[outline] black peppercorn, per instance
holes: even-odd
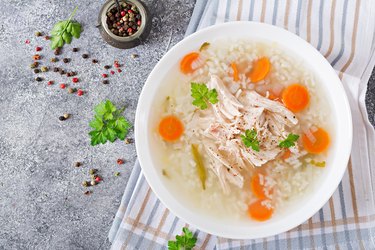
[[[53,70],[55,72],[59,72],[60,69],[58,67],[54,67]]]
[[[74,52],[78,52],[79,49],[77,48],[73,48],[72,51]]]
[[[65,63],[69,63],[70,61],[70,59],[68,58],[64,58],[63,61]]]
[[[80,167],[82,165],[81,162],[75,162],[75,167]]]
[[[71,72],[67,72],[66,76],[67,74],[67,77],[71,77],[72,75],[72,73]]]
[[[62,75],[64,75],[66,72],[64,70],[60,69],[59,73]]]
[[[67,119],[63,116],[59,116],[59,118],[57,118],[61,121],[63,121]]]
[[[106,65],[105,64],[104,69],[110,69],[112,67],[110,65]]]
[[[39,82],[43,80],[44,79],[40,77],[36,77],[35,80]]]
[[[36,73],[36,74],[40,72],[40,70],[38,69],[34,69],[34,73]]]
[[[88,54],[82,54],[82,58],[86,59],[90,56]]]
[[[103,80],[102,83],[104,84],[108,84],[110,82],[107,80]]]
[[[98,63],[98,60],[94,59],[93,58],[92,63]]]
[[[60,55],[61,51],[61,49],[59,47],[55,49],[54,54],[56,55]]]

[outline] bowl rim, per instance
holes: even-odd
[[[218,236],[235,239],[254,239],[272,236],[289,230],[303,223],[311,217],[322,208],[336,190],[345,172],[351,151],[352,139],[352,118],[349,103],[343,86],[336,73],[329,63],[312,45],[293,33],[275,26],[263,23],[248,21],[237,21],[224,23],[208,27],[190,35],[171,48],[160,60],[149,75],[144,85],[138,101],[135,119],[135,140],[137,153],[142,172],[151,188],[157,197],[172,213],[192,226],[205,232]],[[335,149],[332,166],[328,170],[328,175],[316,191],[312,193],[310,199],[299,209],[275,222],[265,222],[256,224],[255,228],[249,227],[241,227],[237,229],[228,225],[221,226],[216,222],[191,211],[180,204],[167,189],[156,171],[157,167],[152,161],[148,135],[148,118],[151,111],[153,98],[160,83],[167,72],[166,68],[167,62],[180,58],[184,51],[193,50],[188,44],[196,44],[198,48],[203,37],[211,35],[210,39],[218,39],[226,35],[216,35],[224,30],[240,32],[247,29],[253,29],[270,34],[270,41],[276,38],[291,41],[296,48],[302,47],[312,61],[307,62],[305,57],[301,59],[312,66],[324,70],[326,81],[320,82],[331,90],[325,90],[326,94],[332,101],[332,110],[336,117],[334,128],[336,133],[335,144]],[[323,187],[330,187],[323,191]],[[244,31],[243,38],[247,37]],[[316,70],[310,69],[317,74]],[[329,81],[330,86],[326,85]]]

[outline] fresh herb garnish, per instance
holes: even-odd
[[[211,43],[205,42],[200,46],[199,52],[200,51],[201,51],[207,48],[210,44]]]
[[[63,47],[64,43],[70,44],[72,40],[72,36],[78,39],[80,37],[81,29],[81,24],[75,21],[71,20],[75,14],[77,10],[78,7],[76,7],[70,16],[68,20],[60,21],[54,25],[53,29],[51,30],[51,34],[52,36],[50,40],[51,40],[51,48],[54,49],[58,47]]]
[[[259,147],[259,142],[257,139],[257,133],[255,129],[249,130],[248,128],[245,132],[245,135],[241,135],[241,138],[244,144],[247,148],[251,147],[253,150],[259,152],[260,148]]]
[[[91,137],[91,145],[93,146],[101,143],[103,144],[108,141],[113,142],[117,139],[124,140],[129,131],[130,125],[125,117],[121,116],[121,113],[125,110],[123,109],[119,110],[108,100],[97,105],[94,110],[95,112],[95,116],[93,120],[88,124],[94,129],[89,134]]]
[[[168,250],[191,250],[195,245],[197,241],[197,239],[193,234],[188,228],[185,227],[181,230],[183,230],[183,235],[176,235],[176,241],[168,241]]]
[[[291,133],[290,133],[285,140],[284,140],[279,143],[279,147],[284,148],[289,148],[295,145],[295,142],[299,139],[299,135]]]
[[[191,95],[194,99],[192,103],[194,105],[198,107],[203,110],[207,108],[208,106],[208,102],[212,104],[216,104],[218,101],[217,95],[218,96],[216,89],[211,89],[210,91],[204,83],[199,83],[191,82]]]
[[[310,164],[311,164],[317,167],[325,167],[326,163],[325,161],[319,162],[312,160],[311,159]]]

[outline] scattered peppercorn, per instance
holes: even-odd
[[[50,36],[47,35],[43,38],[46,40],[50,40]]]
[[[70,117],[70,114],[66,113],[64,113],[63,116],[66,120],[67,119]]]
[[[110,69],[112,67],[110,65],[106,65],[105,64],[104,69]]]
[[[88,54],[82,54],[82,58],[86,59],[90,56]]]
[[[96,64],[94,63],[98,63],[98,60],[97,59],[93,59],[92,62],[92,63]]]
[[[114,176],[120,176],[120,172],[115,172]]]
[[[73,48],[72,51],[74,52],[78,52],[79,49],[77,48]]]
[[[68,72],[66,73],[67,77],[71,77],[72,75],[72,73],[70,72]]]
[[[35,68],[39,66],[39,63],[37,62],[32,62],[34,63],[30,64],[30,68],[32,69]]]
[[[57,67],[54,67],[53,70],[55,72],[59,72],[61,70]]]
[[[42,72],[46,72],[50,69],[46,66],[42,66],[41,69]]]
[[[102,180],[100,176],[96,176],[95,179],[96,183],[97,182],[103,181]]]
[[[72,94],[73,93],[77,90],[74,88],[68,88],[68,93]]]
[[[85,190],[87,191],[84,191],[85,196],[86,195],[89,195],[93,192],[89,190]]]
[[[61,48],[59,47],[57,47],[54,52],[55,55],[60,55],[61,51]]]
[[[74,71],[72,72],[71,73],[72,76],[76,76],[77,74],[78,73]]]
[[[105,84],[109,84],[109,81],[107,80],[103,80],[102,83]]]
[[[37,31],[36,33],[35,31],[35,36],[40,37],[38,36],[42,36],[42,32]]]
[[[60,88],[63,89],[65,89],[66,85],[67,84],[62,83],[61,85],[60,83]]]
[[[78,78],[74,77],[73,79],[72,77],[72,82],[75,83],[76,83],[80,80]]]
[[[63,121],[67,119],[63,116],[59,116],[59,118],[57,118],[61,121]]]
[[[136,54],[131,54],[131,58],[133,58],[133,59],[138,57],[138,55]]]
[[[79,89],[77,92],[78,97],[79,96],[82,96],[84,94],[83,90]]]
[[[97,184],[95,180],[91,180],[90,184],[92,185],[90,186],[93,186]]]
[[[42,49],[42,47],[37,46],[35,50],[37,51],[41,51]]]
[[[25,42],[25,44],[30,44],[30,40],[28,38]]]
[[[75,167],[79,167],[83,164],[80,162],[75,162],[74,166],[75,164]]]
[[[51,58],[50,61],[50,62],[54,62],[53,63],[58,61],[58,58],[54,57],[55,58]]]
[[[64,58],[63,61],[65,63],[69,63],[70,62],[70,58]]]
[[[123,71],[121,69],[117,69],[118,73],[121,73]]]
[[[36,74],[40,72],[40,70],[36,68],[35,70],[34,68],[34,73],[36,73]]]
[[[36,55],[33,55],[32,59],[33,57],[33,60],[40,60],[41,58],[42,57],[38,54],[34,54]]]
[[[103,79],[104,78],[107,78],[109,76],[106,74],[102,74]]]
[[[89,172],[90,175],[95,175],[93,174],[97,173],[97,169],[90,169]]]
[[[41,77],[36,77],[35,80],[39,82],[43,80],[43,78]]]
[[[110,72],[113,76],[115,73],[115,72],[111,70]]]
[[[53,85],[54,81],[50,80],[50,82],[49,80],[47,84],[49,85]]]
[[[128,144],[133,143],[134,140],[131,138],[126,138],[125,140],[125,144]]]
[[[124,160],[122,159],[117,159],[117,164],[122,165],[120,164],[124,164]]]
[[[120,63],[119,65],[118,61],[115,61],[114,63],[114,67],[117,68],[121,67],[120,66]]]
[[[59,71],[60,74],[63,75],[66,73],[65,70],[64,70],[60,68]]]
[[[87,181],[83,181],[82,184],[84,187],[88,187],[89,186],[89,182]]]

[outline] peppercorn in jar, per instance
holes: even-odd
[[[137,7],[129,2],[122,2],[120,5],[120,12],[115,6],[106,13],[107,18],[106,22],[110,31],[114,34],[118,36],[124,37],[131,36],[136,33],[139,29],[141,25],[142,21],[142,17]]]

